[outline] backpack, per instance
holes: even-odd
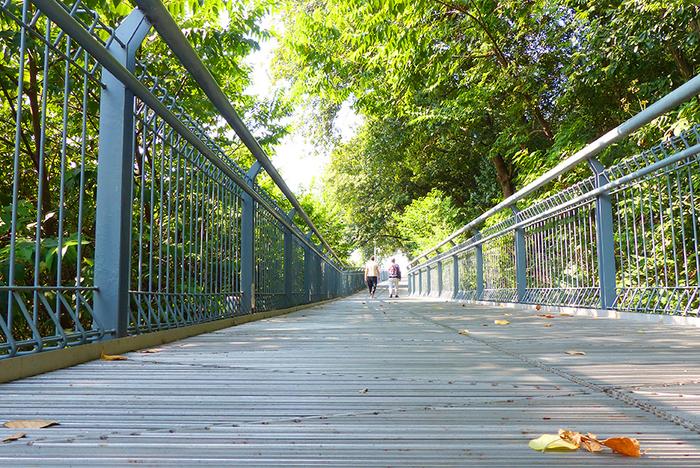
[[[400,270],[398,264],[391,264],[388,270],[389,276],[391,278],[399,278],[400,280]]]

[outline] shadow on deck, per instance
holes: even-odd
[[[384,290],[375,301],[367,301],[364,294],[279,317],[195,337],[165,346],[157,354],[129,353],[127,362],[97,361],[0,386],[2,416],[6,419],[56,419],[60,426],[28,431],[28,438],[0,445],[0,466],[53,465],[207,465],[222,466],[261,465],[432,466],[459,465],[662,466],[700,465],[700,366],[699,329],[580,317],[543,318],[528,310],[485,307],[425,299],[388,300]],[[560,427],[599,434],[636,436],[647,453],[642,459],[586,453],[537,453],[528,448],[528,441],[542,433],[556,433]],[[507,319],[510,325],[495,326],[494,319]],[[566,355],[567,350],[585,351],[583,356]],[[1,437],[16,431],[2,428]],[[457,334],[466,327],[469,336]]]

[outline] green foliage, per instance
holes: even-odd
[[[328,181],[328,190],[346,205],[353,238],[364,244],[380,235],[393,240],[394,246],[415,246],[419,239],[406,239],[399,235],[393,215],[437,187],[450,198],[463,222],[526,183],[696,74],[700,65],[700,6],[694,0],[560,0],[556,1],[484,0],[388,0],[380,2],[361,0],[288,0],[286,4],[286,32],[277,64],[280,75],[291,80],[295,98],[312,100],[317,107],[333,110],[348,99],[366,119],[364,131],[355,140],[336,149]],[[600,156],[608,164],[637,152],[638,148],[697,119],[697,102],[686,105],[680,122],[676,115],[661,119]],[[557,182],[549,189],[556,190],[581,177],[577,171]],[[317,124],[328,131],[334,114],[326,112]],[[390,193],[377,183],[394,187]]]
[[[404,245],[412,251],[422,251],[439,242],[455,230],[458,226],[456,222],[458,218],[458,213],[451,199],[435,188],[424,197],[415,199],[405,208],[402,214],[395,214],[394,218],[401,233],[410,240]]]

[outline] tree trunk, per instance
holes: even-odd
[[[510,168],[501,156],[493,156],[491,159],[497,174],[497,180],[501,188],[504,198],[504,199],[515,193],[512,177],[512,172]]]

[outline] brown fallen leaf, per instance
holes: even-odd
[[[161,348],[149,348],[151,349],[146,349],[139,351],[140,353],[147,354],[158,353],[164,350]]]
[[[577,356],[581,356],[586,355],[586,353],[582,351],[572,350],[567,350],[565,353],[569,355]]]
[[[507,320],[494,320],[494,324],[499,325],[507,325],[511,323]]]
[[[18,440],[22,438],[26,437],[26,433],[22,432],[19,432],[6,437],[1,442],[6,443]]]
[[[539,304],[535,306],[535,309],[539,311],[540,309],[541,311],[541,304],[540,306]]]
[[[563,440],[579,447],[581,443],[581,434],[577,432],[569,430],[563,429],[559,429],[558,436]]]
[[[602,445],[595,434],[588,433],[586,436],[581,436],[581,444],[583,448],[590,452],[599,452],[603,450],[603,446]]]
[[[550,323],[546,323],[545,322],[544,327],[552,327],[552,324]]]
[[[39,429],[59,425],[58,421],[52,420],[48,420],[38,419],[36,420],[18,420],[8,421],[4,423],[4,427],[16,429]]]
[[[105,354],[104,351],[101,355],[100,359],[106,361],[123,361],[128,360],[128,358],[124,356],[120,355],[111,355]]]
[[[549,319],[555,318],[555,315],[551,314],[539,314],[536,316]]]
[[[610,448],[615,452],[624,455],[632,457],[640,457],[640,445],[637,439],[626,437],[613,437],[600,442],[604,445]]]

